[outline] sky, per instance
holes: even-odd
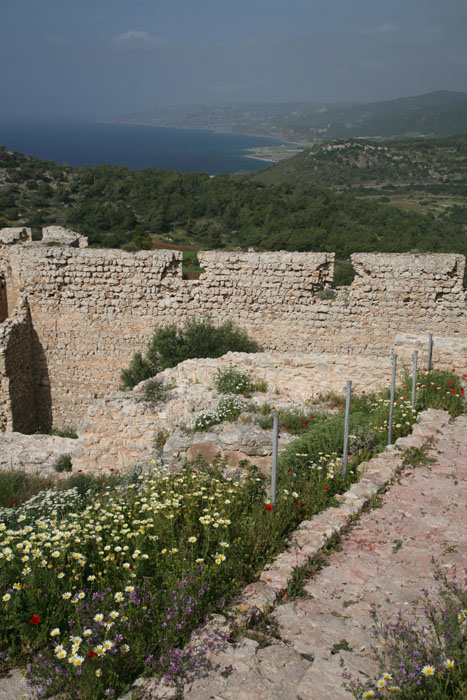
[[[437,90],[467,91],[467,0],[0,0],[0,114],[3,118],[64,119],[104,119],[157,107],[195,104],[287,102],[367,102],[415,95]]]

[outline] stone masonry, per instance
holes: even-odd
[[[92,400],[118,388],[120,372],[135,352],[144,350],[156,324],[183,323],[184,319],[210,314],[215,323],[231,319],[259,341],[265,350],[287,353],[323,353],[384,358],[391,352],[396,333],[466,339],[467,315],[462,281],[465,259],[462,255],[358,254],[351,256],[357,277],[349,288],[340,291],[336,300],[323,298],[321,292],[333,281],[333,253],[254,253],[206,251],[198,256],[204,271],[199,280],[182,280],[182,253],[170,251],[144,251],[134,254],[116,250],[100,250],[26,241],[2,246],[0,277],[3,287],[3,306],[10,316],[17,303],[27,298],[41,359],[35,370],[35,383],[42,387],[40,401],[50,404],[49,418],[56,426],[77,425]],[[462,368],[459,354],[451,358],[454,366]]]

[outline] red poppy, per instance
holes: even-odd
[[[94,658],[94,657],[96,654],[96,652],[92,649],[88,652],[87,657],[88,658]]]
[[[11,502],[11,505],[15,505],[16,503],[15,499],[14,501],[13,499]]]
[[[114,468],[110,468],[110,472],[114,472]]]
[[[78,471],[80,474],[83,470],[82,469],[78,469]]]
[[[165,440],[161,441],[161,446],[165,445],[165,441],[163,441]]]
[[[36,614],[34,614],[32,618],[29,621],[30,623],[34,625],[38,625],[40,622],[40,616]]]
[[[273,508],[272,504],[267,503],[265,507],[267,511],[272,511],[273,509]]]
[[[306,425],[307,423],[308,422],[304,419],[301,420],[301,421],[303,425]]]
[[[331,409],[334,409],[335,406],[336,405],[332,404],[330,405]]]
[[[287,472],[290,473],[291,471],[290,467],[288,470],[287,468]]]
[[[365,390],[361,390],[363,391],[360,393],[365,394],[366,393]]]
[[[453,382],[451,380],[448,382],[449,386],[453,386]]]
[[[192,472],[194,474],[198,473],[197,472],[197,471],[193,469]]]
[[[324,490],[328,490],[328,486],[326,484],[323,488]]]
[[[326,420],[327,418],[327,416],[323,416],[323,420]]]
[[[314,417],[315,416],[311,415],[310,414],[309,419],[313,419]]]
[[[463,396],[464,394],[464,388],[461,387],[460,390],[460,392]]]
[[[300,505],[300,501],[298,500],[296,500],[295,505],[298,505],[296,506]]]
[[[281,592],[284,597],[285,595],[286,597],[287,593],[286,589],[281,589]]]

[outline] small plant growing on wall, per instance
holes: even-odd
[[[60,456],[57,460],[54,466],[54,470],[57,472],[72,472],[72,460],[70,454],[66,454]]]
[[[254,385],[248,375],[237,370],[231,366],[223,370],[218,370],[214,382],[218,392],[226,394],[243,394],[250,397],[254,389]]]
[[[176,386],[173,382],[168,383],[155,379],[151,379],[146,383],[144,393],[144,400],[153,405],[162,402],[168,401],[171,397],[170,391]]]

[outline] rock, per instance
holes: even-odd
[[[200,458],[206,462],[209,463],[213,462],[217,455],[223,456],[222,451],[214,442],[209,441],[197,442],[191,444],[186,454],[187,461],[193,461]]]

